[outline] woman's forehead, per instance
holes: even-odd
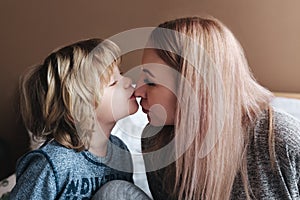
[[[162,73],[167,73],[172,69],[168,70],[166,69],[170,68],[166,62],[160,58],[154,49],[145,49],[143,53],[142,62],[141,69],[142,67],[142,72],[143,72],[153,77],[156,76],[157,76]]]
[[[142,73],[146,74],[150,77],[155,78],[162,78],[166,76],[173,76],[173,75],[178,72],[166,64],[156,63],[146,63],[141,65],[141,69]]]
[[[142,64],[149,63],[156,63],[163,64],[167,65],[158,55],[154,49],[145,49],[143,52],[142,60]]]

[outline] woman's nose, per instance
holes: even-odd
[[[146,85],[141,83],[139,80],[138,82],[135,89],[134,95],[137,97],[146,98],[146,87],[145,87]]]

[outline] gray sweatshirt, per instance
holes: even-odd
[[[273,117],[275,140],[275,150],[276,158],[273,170],[270,161],[268,139],[269,131],[269,118],[267,112],[263,112],[250,132],[250,143],[248,147],[247,161],[248,163],[248,177],[250,186],[252,193],[251,198],[261,200],[300,200],[300,121],[285,113],[273,107],[274,111]],[[154,199],[156,200],[160,199],[163,200],[178,199],[175,197],[171,197],[167,188],[170,184],[173,187],[175,180],[175,165],[173,163],[166,167],[152,172],[146,172],[150,190]],[[166,127],[168,134],[164,133],[149,137],[147,131],[143,132],[142,148],[143,152],[150,152],[154,149],[161,148],[172,139],[172,128]],[[244,187],[241,178],[240,174],[237,174],[232,190],[231,197],[232,200],[242,200],[246,199]],[[144,156],[146,169],[151,167],[153,163],[152,159]],[[194,199],[200,199],[196,197]]]
[[[87,151],[76,152],[75,150],[66,148],[54,141],[52,141],[37,150],[32,151],[23,156],[18,162],[16,174],[17,178],[17,182],[10,195],[10,199],[14,200],[19,199],[25,200],[34,199],[38,200],[47,199],[68,199],[73,200],[90,199],[92,196],[102,185],[111,180],[125,180],[133,183],[132,174],[132,161],[131,156],[125,144],[118,138],[114,136],[110,136],[110,141],[108,145],[107,153],[106,157],[98,157]]]
[[[275,139],[275,154],[276,158],[274,168],[272,169],[270,161],[268,142],[269,128],[269,119],[267,114],[263,113],[256,123],[248,150],[248,176],[252,192],[255,198],[261,200],[274,200],[272,199],[281,200],[300,200],[300,122],[296,119],[274,108],[274,119],[273,119]],[[245,199],[245,194],[241,178],[241,176],[237,176],[233,188],[232,195],[232,199]]]

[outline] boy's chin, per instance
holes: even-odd
[[[133,107],[129,108],[129,109],[127,113],[121,116],[116,117],[115,115],[114,119],[116,121],[117,123],[117,121],[127,117],[134,114],[138,111],[138,105],[135,107]]]
[[[131,115],[135,114],[138,110],[139,106],[137,102],[135,102],[130,105],[129,106],[128,112],[129,110],[128,114]]]
[[[135,114],[138,110],[139,106],[138,108],[138,103],[133,109],[132,107],[130,114],[129,115]]]

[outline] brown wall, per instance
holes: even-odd
[[[0,0],[0,24],[1,30],[0,34],[1,42],[0,51],[1,81],[0,86],[1,98],[0,139],[9,144],[12,160],[8,159],[5,168],[13,168],[16,158],[26,151],[28,141],[24,129],[17,120],[14,102],[19,75],[28,67],[40,62],[50,51],[59,46],[81,39],[91,37],[100,37],[105,38],[129,29],[147,26],[155,26],[164,21],[178,17],[195,15],[208,14],[215,16],[225,23],[234,33],[243,45],[251,67],[256,77],[261,84],[274,91],[300,92],[300,55],[300,23],[299,0],[290,0],[286,1],[278,0],[228,0],[224,1],[218,0],[154,0],[150,1],[138,0],[117,1],[113,0],[108,1],[92,0],[53,0],[49,1],[31,0],[24,1],[8,0]],[[123,65],[126,69],[139,63],[135,56],[127,56]],[[0,170],[0,177],[5,176],[13,170],[2,169],[3,165]],[[9,154],[7,147],[4,154]]]

